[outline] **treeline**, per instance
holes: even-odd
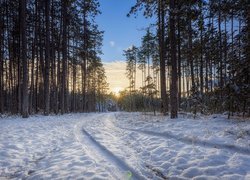
[[[137,47],[133,46],[124,51],[127,61],[127,76],[129,80],[129,87],[127,92],[123,92],[127,103],[123,104],[128,110],[136,109],[138,102],[134,102],[135,98],[141,102],[141,107],[146,107],[150,104],[157,107],[165,114],[170,110],[172,118],[176,118],[179,110],[207,113],[223,112],[228,111],[229,118],[235,112],[248,113],[250,116],[250,82],[249,78],[250,74],[250,59],[249,55],[250,51],[250,3],[246,0],[225,0],[209,1],[201,0],[197,1],[193,0],[172,0],[168,1],[160,0],[155,1],[143,0],[137,0],[135,5],[131,10],[128,16],[135,14],[139,11],[143,11],[145,18],[156,17],[157,21],[146,30],[146,34],[142,39],[141,47]],[[142,85],[140,89],[136,91],[136,74],[138,70],[142,72]],[[160,106],[153,101],[161,97]],[[149,102],[145,106],[145,101]]]
[[[98,109],[101,110],[101,105],[104,104],[104,95],[108,88],[104,68],[101,62],[99,55],[101,51],[103,32],[99,30],[94,18],[100,13],[99,9],[99,2],[96,0],[44,0],[0,0],[0,113],[22,114],[23,117],[28,117],[30,114],[42,112],[46,115],[50,113],[85,112],[93,111],[97,110],[97,103],[99,103]]]

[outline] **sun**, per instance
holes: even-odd
[[[112,90],[113,93],[117,96],[121,95],[120,94],[120,90],[121,91],[124,89],[120,87],[114,87]]]

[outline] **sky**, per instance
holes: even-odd
[[[103,53],[104,53],[101,57],[103,61],[108,62],[120,60],[126,60],[123,56],[123,50],[127,48],[133,44],[139,47],[141,38],[144,35],[145,31],[144,29],[149,25],[152,20],[146,19],[142,16],[142,13],[139,13],[136,19],[133,14],[130,18],[126,16],[130,9],[136,2],[136,0],[99,0],[101,6],[100,9],[102,14],[97,17],[97,22],[99,26],[100,30],[104,30]]]
[[[127,13],[129,12],[131,7],[136,4],[136,0],[99,0],[100,4],[100,9],[102,14],[98,15],[96,20],[99,26],[99,29],[104,31],[103,48],[102,46],[103,54],[101,56],[106,72],[107,80],[110,85],[110,90],[115,91],[122,90],[128,86],[128,81],[125,74],[126,70],[125,58],[123,55],[123,51],[132,45],[140,46],[141,38],[145,33],[145,29],[148,25],[154,21],[151,19],[147,19],[143,17],[142,12],[139,12],[135,19],[134,15],[127,17]]]

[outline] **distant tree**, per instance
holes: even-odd
[[[127,78],[129,79],[129,91],[131,95],[134,91],[135,93],[136,83],[136,76],[137,62],[138,52],[138,48],[133,45],[126,50],[124,50],[124,55],[126,58],[126,64],[127,62],[126,71]],[[131,110],[132,112],[133,105],[133,101],[131,98]]]

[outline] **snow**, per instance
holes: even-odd
[[[33,116],[28,119],[22,119],[18,117],[6,117],[0,119],[0,179],[191,179],[239,179],[246,180],[250,179],[250,121],[238,119],[228,120],[223,115],[201,116],[195,119],[188,115],[182,114],[180,118],[173,120],[167,117],[147,115],[140,113],[120,113],[108,113],[72,114],[57,116],[43,116],[41,115]]]

